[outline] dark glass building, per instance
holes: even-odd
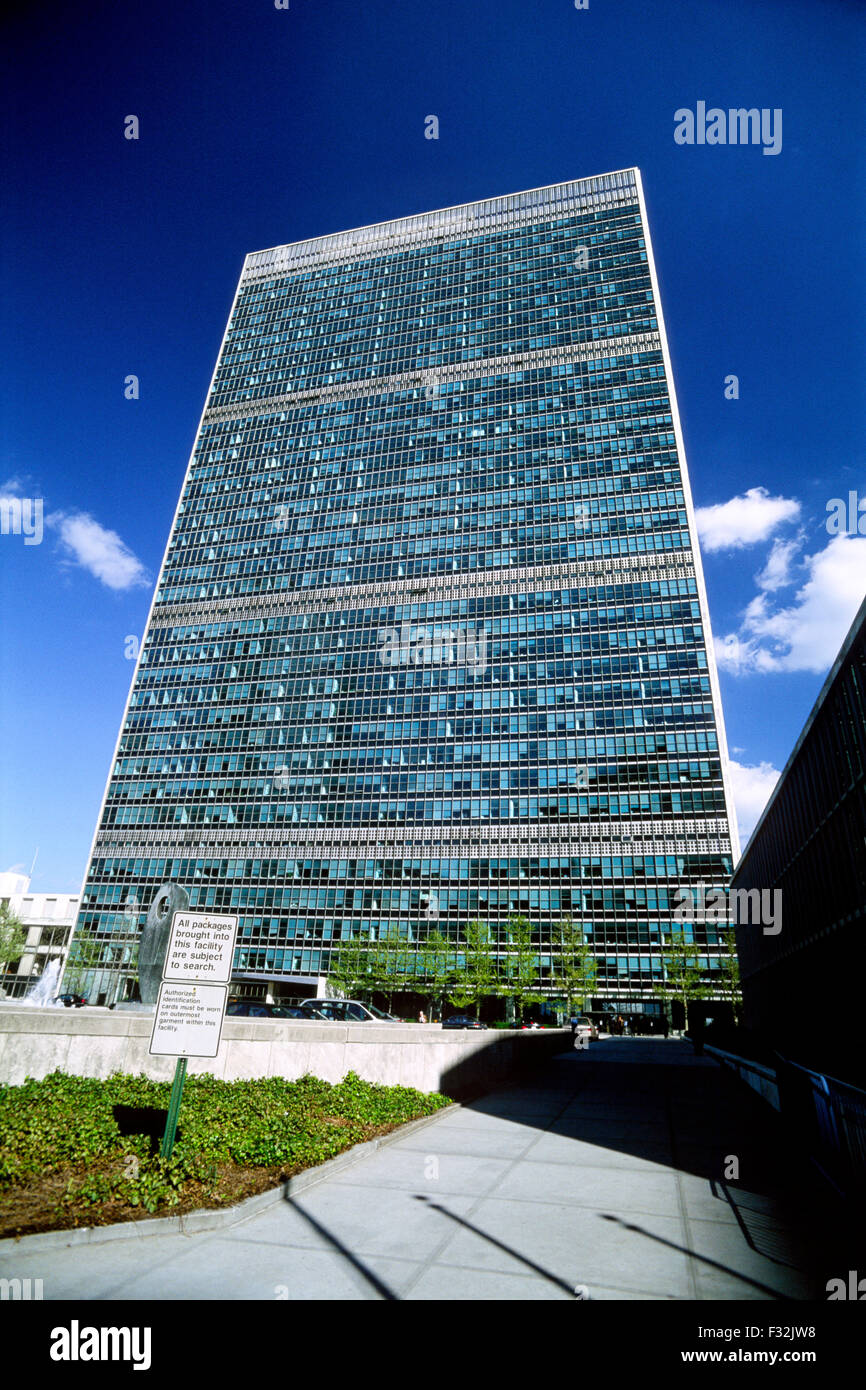
[[[509,916],[529,917],[545,978],[562,917],[582,923],[599,962],[598,1006],[650,1008],[661,971],[658,945],[679,884],[726,884],[732,868],[724,731],[687,473],[640,179],[633,169],[406,218],[251,254],[244,266],[169,540],[91,854],[79,924],[103,945],[92,991],[108,999],[132,987],[131,952],[157,885],[173,879],[189,890],[192,906],[240,914],[236,976],[282,992],[325,975],[335,946],[350,939],[422,941],[433,926],[457,945],[469,920],[488,921],[500,948]],[[708,964],[719,948],[715,928],[695,926]]]
[[[856,1011],[851,990],[866,965],[864,910],[866,906],[866,601],[860,609],[734,875],[732,888],[741,892],[781,892],[781,931],[767,934],[761,925],[739,925],[737,933],[745,1025],[761,1032],[780,1052],[849,1080],[864,1080],[862,1021]]]

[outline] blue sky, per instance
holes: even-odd
[[[43,542],[0,534],[0,749],[0,869],[28,863],[39,846],[34,890],[79,889],[132,673],[127,637],[141,632],[244,253],[299,238],[633,165],[642,169],[704,557],[739,811],[747,829],[790,751],[866,587],[866,538],[827,534],[827,500],[866,490],[864,463],[864,137],[861,94],[866,84],[866,6],[844,0],[594,0],[580,12],[571,0],[297,1],[278,11],[270,0],[148,0],[87,4],[20,4],[4,31],[1,93],[3,172],[0,496],[44,500]],[[782,150],[772,156],[759,146],[676,144],[674,111],[706,106],[782,109]],[[124,140],[124,117],[139,116],[140,139]],[[140,377],[140,399],[124,400],[124,378]],[[439,116],[439,140],[423,138],[427,115]],[[725,399],[725,377],[738,376],[739,399]]]

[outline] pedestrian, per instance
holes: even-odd
[[[571,1032],[573,1039],[575,1035],[578,1023],[578,1019],[576,1015],[573,1014],[570,1019]]]
[[[418,1022],[425,1025],[428,1021],[426,1016],[423,1010],[419,1012]]]

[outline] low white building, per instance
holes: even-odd
[[[0,872],[0,904],[7,905],[26,930],[26,947],[20,959],[0,969],[0,998],[23,998],[39,978],[50,961],[64,959],[79,908],[80,894],[44,893],[31,893],[29,876],[14,871]]]

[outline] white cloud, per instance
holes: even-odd
[[[789,606],[775,606],[766,591],[756,595],[745,610],[739,631],[716,640],[716,657],[720,667],[737,675],[755,672],[790,671],[824,672],[831,666],[866,593],[866,539],[841,535],[833,538],[823,550],[803,560],[809,576]],[[771,555],[767,569],[774,562]]]
[[[102,526],[88,514],[55,512],[47,518],[48,524],[58,529],[62,546],[66,555],[112,590],[122,591],[147,585],[149,581],[146,569],[116,533]]]
[[[754,579],[760,589],[773,592],[793,582],[791,567],[795,556],[802,546],[802,538],[786,541],[776,538],[764,568]]]
[[[801,507],[798,501],[781,497],[771,497],[765,487],[755,487],[727,502],[696,509],[696,520],[702,548],[708,553],[743,548],[768,539],[780,526],[799,517]]]
[[[756,765],[745,765],[731,759],[729,763],[734,804],[741,841],[745,842],[755,826],[780,776],[780,771],[767,761]]]

